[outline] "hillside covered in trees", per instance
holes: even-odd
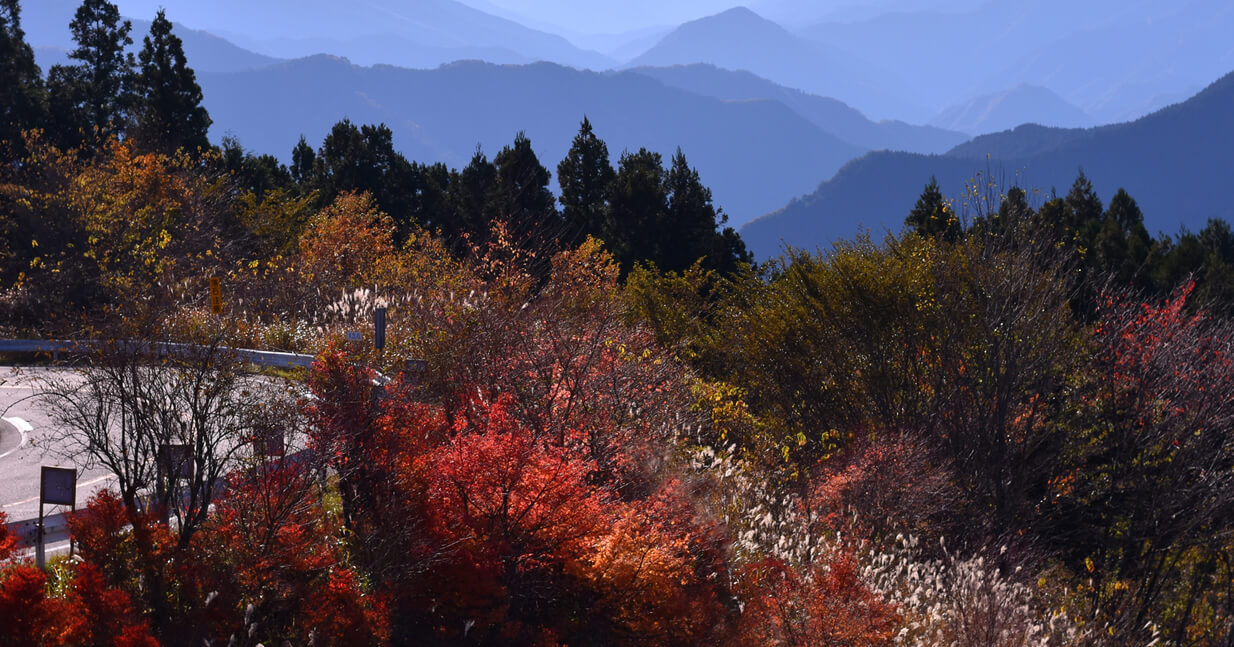
[[[1068,193],[1033,206],[1024,190],[979,186],[966,212],[927,184],[898,233],[842,241],[827,252],[794,251],[755,266],[683,151],[668,160],[645,150],[612,156],[585,117],[569,152],[555,168],[560,197],[526,136],[457,170],[408,160],[394,150],[389,127],[338,121],[319,146],[300,140],[289,167],[231,141],[211,144],[194,75],[161,13],[134,61],[119,52],[129,29],[106,0],[86,0],[78,11],[76,64],[40,73],[22,37],[16,0],[0,0],[5,165],[0,170],[0,336],[115,340],[75,360],[82,382],[47,386],[47,412],[82,460],[105,462],[119,478],[69,520],[79,555],[40,571],[21,556],[15,535],[0,524],[0,645],[851,645],[855,646],[1228,645],[1234,637],[1234,378],[1229,294],[1234,241],[1222,220],[1196,234],[1152,241],[1129,188],[1104,205],[1082,174]],[[226,349],[251,348],[316,354],[312,369],[293,376],[250,375]],[[153,469],[158,445],[172,439],[192,446],[195,469],[180,491]],[[193,343],[207,352],[155,359],[133,352],[129,339]],[[389,313],[384,348],[375,349],[371,321],[378,307]],[[209,301],[209,278],[219,278],[225,297],[217,314]]]

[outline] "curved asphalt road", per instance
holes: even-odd
[[[10,523],[38,518],[39,477],[42,465],[78,468],[77,491],[77,504],[80,509],[96,490],[107,486],[113,478],[108,471],[97,467],[87,470],[62,457],[47,452],[42,442],[49,431],[50,422],[40,409],[36,397],[38,380],[53,374],[61,378],[70,374],[72,370],[56,368],[22,368],[0,367],[0,426],[0,510],[6,514]],[[45,514],[54,514],[64,509],[56,506],[45,506]]]

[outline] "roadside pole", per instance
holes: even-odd
[[[77,471],[73,468],[66,468],[43,465],[41,469],[40,482],[39,513],[37,527],[36,558],[36,564],[38,568],[45,569],[44,524],[44,505],[68,505],[75,513]],[[74,544],[70,532],[70,559],[73,554]]]

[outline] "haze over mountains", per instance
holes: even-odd
[[[1145,213],[1145,223],[1151,232],[1175,233],[1181,226],[1197,231],[1211,218],[1234,219],[1234,205],[1227,196],[1234,166],[1234,73],[1230,73],[1191,99],[1133,122],[1090,129],[1048,129],[1031,125],[976,139],[940,156],[887,152],[873,153],[852,162],[810,194],[742,228],[741,234],[758,258],[776,255],[784,240],[805,250],[825,246],[837,238],[852,235],[857,222],[879,237],[885,231],[899,231],[907,213],[929,178],[936,177],[944,195],[958,195],[981,173],[981,182],[993,178],[1002,192],[1014,185],[1035,191],[1036,204],[1053,189],[1065,194],[1081,168],[1105,202],[1120,188],[1125,186]]]
[[[315,56],[244,73],[200,75],[207,106],[215,122],[212,133],[234,133],[246,147],[287,158],[301,133],[316,146],[335,121],[347,116],[355,123],[386,123],[394,132],[396,146],[411,159],[437,161],[462,167],[479,145],[490,157],[525,130],[543,164],[552,170],[565,155],[584,115],[589,118],[615,158],[624,150],[637,151],[641,146],[662,153],[667,159],[679,145],[715,193],[716,199],[738,225],[784,204],[789,198],[806,192],[848,160],[868,150],[836,138],[777,101],[723,101],[666,86],[642,74],[580,71],[548,63],[519,66],[502,66],[474,61],[461,62],[430,70],[410,70],[388,66],[360,67],[334,57]]]
[[[386,122],[402,152],[417,161],[464,165],[478,145],[491,155],[525,130],[550,170],[565,152],[581,118],[587,114],[614,156],[644,146],[669,156],[679,145],[738,226],[815,191],[745,230],[760,254],[772,253],[780,237],[796,238],[792,227],[804,227],[802,240],[819,241],[854,233],[857,221],[873,227],[896,226],[932,173],[954,194],[991,157],[993,166],[1036,188],[1065,187],[1083,165],[1104,195],[1123,184],[1149,205],[1159,179],[1201,163],[1183,154],[1192,145],[1205,152],[1229,119],[1220,109],[1202,113],[1173,148],[1148,155],[1185,123],[1151,118],[1126,127],[1067,130],[1130,120],[1186,99],[1234,68],[1234,4],[1218,0],[1072,2],[1061,0],[893,0],[805,2],[794,0],[750,0],[748,8],[719,0],[688,0],[677,3],[544,0],[536,4],[506,0],[381,0],[345,4],[322,0],[118,1],[133,23],[137,48],[157,7],[164,6],[201,81],[213,122],[212,140],[233,134],[245,148],[286,160],[301,133],[315,146],[331,125],[345,117],[356,123]],[[65,61],[72,44],[67,25],[80,0],[26,1],[22,23],[44,69]],[[1147,212],[1157,228],[1171,230],[1212,210],[1201,204],[1185,217]],[[1101,151],[1120,150],[1127,161]]]

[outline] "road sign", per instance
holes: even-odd
[[[76,469],[42,466],[40,488],[41,504],[64,505],[71,506],[75,504]]]
[[[38,524],[38,537],[36,545],[36,565],[41,569],[45,568],[44,523],[44,506],[48,504],[70,506],[75,510],[75,494],[77,473],[75,469],[46,466],[42,466],[40,480],[40,498]],[[73,544],[70,537],[70,558],[73,552]]]
[[[384,349],[386,336],[386,318],[387,310],[384,306],[375,309],[374,316],[375,331],[374,342],[374,348],[378,350]]]
[[[157,460],[157,465],[161,476],[174,482],[182,480],[191,480],[193,476],[193,463],[190,446],[181,444],[162,444],[159,449]]]
[[[219,277],[211,277],[209,281],[210,299],[211,312],[217,315],[222,313],[222,303],[221,280]]]
[[[270,458],[271,457],[285,456],[285,438],[282,430],[276,426],[269,426],[258,429],[254,435],[253,441],[254,445],[254,451],[258,456]]]
[[[347,331],[345,334],[346,341],[351,342],[359,342],[363,340],[363,333],[356,331]]]

